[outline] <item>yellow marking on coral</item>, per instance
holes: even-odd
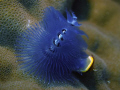
[[[90,68],[92,66],[93,62],[94,61],[93,56],[88,56],[86,64],[87,64],[86,67],[85,67],[79,71],[83,72],[87,72]]]

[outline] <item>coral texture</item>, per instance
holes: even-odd
[[[46,90],[111,90],[119,90],[120,86],[120,69],[119,71],[120,65],[120,34],[119,36],[120,30],[120,5],[119,0],[0,0],[0,54],[0,89],[3,90],[22,90],[26,89],[33,90],[44,90],[44,88],[37,82],[34,79],[27,75],[22,73],[18,68],[18,63],[16,62],[17,58],[15,57],[14,50],[14,46],[16,39],[17,36],[31,26],[38,22],[42,20],[43,16],[44,9],[49,6],[53,6],[56,9],[63,13],[63,15],[66,8],[70,9],[74,9],[71,11],[74,11],[78,18],[78,20],[85,20],[79,22],[83,25],[81,25],[80,30],[83,30],[89,37],[89,39],[86,39],[88,46],[88,52],[87,50],[88,55],[93,55],[95,60],[93,66],[90,70],[82,75],[78,74],[79,73],[74,72],[74,74],[79,81],[79,87],[74,87],[67,85],[69,86],[54,87],[46,88]]]

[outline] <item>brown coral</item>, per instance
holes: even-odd
[[[93,55],[95,59],[94,65],[93,66],[90,71],[89,71],[82,76],[75,74],[78,79],[79,80],[81,85],[79,88],[75,88],[70,86],[62,87],[58,87],[46,88],[49,90],[80,90],[94,90],[92,89],[99,90],[107,90],[112,89],[119,90],[120,78],[119,80],[120,74],[120,55],[119,57],[120,50],[120,46],[119,48],[120,42],[120,34],[119,36],[120,30],[119,32],[120,26],[120,14],[119,12],[120,8],[119,3],[113,2],[119,0],[84,0],[88,2],[89,2],[90,6],[89,16],[87,20],[83,22],[82,23],[81,29],[85,31],[88,35],[89,36],[89,40],[87,40],[89,51],[88,49],[88,54]],[[5,90],[9,89],[11,90],[15,89],[22,90],[20,89],[38,90],[42,90],[41,86],[33,79],[24,75],[17,69],[17,65],[15,56],[13,48],[16,38],[19,34],[19,32],[23,31],[30,26],[42,20],[43,12],[44,8],[48,6],[52,6],[59,10],[63,12],[66,7],[71,7],[72,3],[73,0],[0,0],[0,46],[1,44],[0,51],[0,89],[4,89]]]

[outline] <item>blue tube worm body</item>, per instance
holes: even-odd
[[[45,9],[44,17],[42,22],[39,22],[39,24],[36,24],[26,30],[25,32],[21,33],[21,37],[18,37],[16,47],[17,58],[18,56],[19,58],[18,62],[19,60],[22,69],[29,74],[31,74],[37,78],[40,81],[47,84],[56,83],[65,83],[74,82],[75,79],[73,75],[72,76],[72,71],[77,71],[84,67],[88,56],[85,52],[87,45],[85,41],[83,40],[82,35],[88,36],[85,33],[77,28],[80,26],[77,21],[77,18],[73,12],[70,12],[66,11],[67,17],[67,19],[58,11],[53,8],[54,7],[50,7]]]

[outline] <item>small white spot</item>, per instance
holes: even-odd
[[[58,45],[59,42],[56,38],[55,41],[55,45]]]
[[[96,72],[97,70],[98,69],[94,69],[92,70]]]
[[[58,34],[60,35],[58,36],[61,41],[62,35],[62,34]]]
[[[62,32],[65,34],[65,31]]]
[[[112,82],[108,81],[106,82],[109,84]]]
[[[62,31],[64,35],[66,31],[66,30],[67,29],[63,29]]]
[[[28,22],[26,26],[27,26],[27,29],[30,25],[30,20],[28,18]]]

